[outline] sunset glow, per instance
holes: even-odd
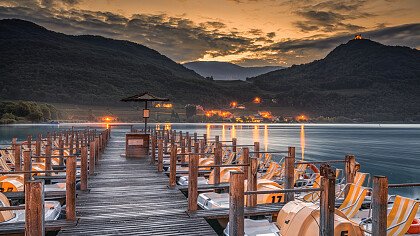
[[[71,34],[91,34],[136,42],[156,50],[180,63],[192,61],[226,61],[247,66],[277,65],[288,66],[309,62],[321,58],[338,44],[349,41],[356,33],[383,43],[403,45],[418,48],[417,32],[409,25],[420,22],[419,9],[419,2],[415,0],[390,1],[386,0],[354,1],[339,1],[333,2],[318,0],[309,1],[231,0],[216,0],[212,1],[200,0],[157,0],[153,1],[141,0],[120,0],[116,1],[104,0],[58,1],[19,1],[8,0],[0,2],[0,18],[18,18],[30,20],[56,31]],[[170,38],[172,43],[167,43]]]

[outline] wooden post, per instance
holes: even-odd
[[[23,154],[23,160],[24,164],[23,169],[25,171],[31,171],[32,169],[31,152],[26,150]],[[25,183],[31,179],[31,173],[24,173],[24,181]]]
[[[254,157],[250,159],[250,164],[248,168],[249,169],[248,173],[247,186],[247,191],[257,191],[257,175],[258,163],[258,159]],[[257,195],[255,194],[251,195],[247,195],[247,206],[248,206],[252,207],[257,205]]]
[[[288,147],[288,156],[295,158],[295,147]]]
[[[383,176],[373,176],[372,207],[372,236],[381,236],[387,234],[387,215],[388,193],[388,181],[387,177]]]
[[[40,160],[39,156],[41,156],[41,142],[42,136],[39,134],[35,142],[35,155],[37,156],[36,159],[37,162],[40,162]]]
[[[158,141],[158,172],[162,172],[163,170],[163,141],[164,140],[160,139]]]
[[[59,165],[62,166],[64,165],[64,142],[61,138],[60,136],[59,143],[59,157],[60,155],[59,161]]]
[[[88,154],[87,147],[83,145],[81,148],[81,163],[80,182],[80,190],[87,190],[88,186]]]
[[[334,235],[334,227],[335,205],[335,173],[329,165],[323,164],[320,169],[321,175],[322,176],[321,181],[321,186],[322,190],[320,197],[320,223],[319,236],[329,236]]]
[[[95,155],[95,164],[98,164],[99,162],[99,155],[100,157],[99,147],[100,143],[99,145],[99,138],[97,137],[95,137],[95,153],[94,151]]]
[[[260,148],[259,142],[254,142],[254,156],[258,158],[259,160],[260,156],[259,154]]]
[[[170,171],[169,186],[172,188],[174,188],[176,184],[176,172],[177,154],[177,146],[175,143],[172,147],[171,151],[170,160]]]
[[[354,182],[355,172],[356,161],[355,160],[355,156],[351,155],[346,155],[345,159],[346,159],[345,171],[345,175],[346,183],[349,184]]]
[[[198,183],[198,168],[199,156],[190,154],[189,157],[189,168],[188,189],[188,210],[189,212],[193,212],[197,211],[197,207],[198,191],[197,187]]]
[[[32,153],[32,137],[33,136],[29,135],[27,137],[27,146],[30,152]]]
[[[207,134],[203,134],[203,139],[205,144],[207,145]]]
[[[52,154],[51,149],[51,145],[49,144],[48,143],[45,147],[45,170],[52,170],[51,161],[52,163],[51,156]],[[50,184],[51,180],[47,179],[45,182],[45,183]],[[51,176],[51,173],[45,173],[45,176]]]
[[[230,179],[229,202],[229,235],[242,236],[244,235],[244,172],[232,171],[230,174]]]
[[[188,136],[187,141],[187,152],[190,153],[192,152],[192,143],[191,145],[192,141],[192,140],[191,136]]]
[[[89,159],[89,175],[94,175],[95,167],[95,149],[96,149],[95,145],[95,141],[91,141],[90,143],[90,147],[88,148],[90,148]]]
[[[196,143],[198,141],[197,137],[197,133],[195,131],[194,136],[194,143]]]
[[[186,140],[185,139],[180,137],[181,138],[180,142],[181,140],[180,146],[181,144],[181,154],[185,154],[186,148],[185,149],[186,144]],[[186,157],[185,155],[181,155],[181,163],[185,163],[186,161]],[[180,135],[182,135],[181,131],[180,130]]]
[[[218,142],[216,143],[216,147],[214,151],[214,164],[217,165],[221,165],[222,163],[222,144]],[[214,184],[220,184],[220,167],[214,167]]]
[[[80,149],[79,150],[80,144],[79,146],[80,142],[79,137],[80,139],[79,135],[79,131],[78,130],[75,134],[75,143],[76,153],[78,153]]]
[[[75,207],[76,193],[76,156],[68,156],[66,160],[66,219],[68,220],[72,220],[72,221],[76,220],[76,211]]]
[[[200,149],[201,147],[200,152],[202,153],[206,152],[205,151],[206,144],[204,140],[200,140]]]
[[[249,148],[245,147],[244,149],[243,147],[243,156],[244,156],[243,160],[243,164],[249,164],[250,160],[249,152]],[[246,166],[243,167],[244,174],[244,178],[247,178],[248,176],[248,167]]]
[[[156,161],[156,149],[155,136],[153,135],[151,135],[151,154],[150,163],[151,165],[155,165]]]
[[[169,135],[169,130],[165,130],[167,131],[164,131],[164,152],[167,153],[168,153],[168,149]]]
[[[16,143],[14,145],[14,155],[15,165],[15,169],[13,170],[17,171],[21,171],[22,167],[21,169],[21,145]]]
[[[69,139],[69,155],[73,155],[74,151],[74,142],[73,135],[71,135]]]
[[[285,175],[284,173],[285,179],[285,189],[293,189],[294,187],[295,182],[294,179],[294,169],[295,157],[293,156],[288,156],[286,157],[285,158]],[[286,193],[285,196],[285,203],[289,202],[294,200],[294,193],[292,192],[290,193]]]
[[[236,153],[237,151],[237,138],[232,138],[232,151]]]
[[[44,202],[44,182],[41,180],[34,180],[25,182],[25,236],[41,236],[45,235],[45,225]]]

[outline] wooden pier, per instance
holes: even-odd
[[[89,191],[78,195],[76,202],[77,216],[78,220],[76,226],[62,228],[58,235],[218,235],[203,217],[190,217],[186,212],[189,203],[180,190],[168,188],[168,177],[163,173],[157,172],[156,167],[150,165],[150,160],[146,158],[140,159],[128,159],[120,156],[125,151],[125,145],[123,137],[112,137],[95,170],[95,176],[91,177],[88,184]]]

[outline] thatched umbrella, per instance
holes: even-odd
[[[159,101],[169,101],[169,99],[167,98],[161,98],[151,94],[149,92],[145,92],[143,93],[125,98],[120,101],[127,102],[145,102],[145,107],[143,110],[143,116],[145,124],[145,134],[147,131],[147,120],[150,116],[150,112],[148,108],[148,102]]]

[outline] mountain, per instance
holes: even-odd
[[[216,80],[246,80],[246,78],[252,77],[276,70],[283,69],[283,67],[277,66],[250,67],[244,67],[231,63],[226,62],[208,61],[198,61],[194,62],[191,62],[183,64],[186,67],[192,70],[205,77],[212,77]]]
[[[388,46],[366,39],[353,39],[347,43],[338,46],[323,59],[306,64],[293,66],[285,69],[272,72],[248,79],[252,83],[261,89],[274,93],[279,106],[289,106],[310,112],[315,115],[332,116],[343,116],[353,118],[361,118],[366,121],[380,120],[384,121],[399,120],[420,120],[420,54],[419,50],[398,46]]]
[[[232,91],[210,80],[206,79],[154,50],[133,42],[111,39],[98,36],[87,35],[75,36],[54,32],[30,22],[16,19],[0,20],[0,98],[14,100],[18,99],[50,102],[80,104],[123,105],[119,100],[125,97],[147,91],[162,97],[167,97],[176,102],[183,103],[192,102],[200,104],[210,104],[225,103],[236,97],[247,99],[251,97],[240,91]],[[248,83],[244,82],[240,85],[247,89]]]

